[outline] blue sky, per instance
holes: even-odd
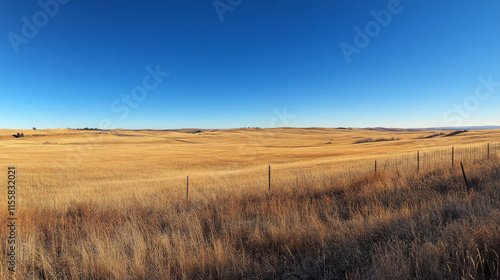
[[[282,0],[278,1],[246,0],[81,1],[71,0],[12,1],[0,0],[0,90],[1,103],[0,128],[61,128],[72,127],[131,128],[214,128],[290,126],[417,127],[466,125],[500,125],[500,0],[470,1],[393,0],[387,1],[324,0],[312,1]]]

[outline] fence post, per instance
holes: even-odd
[[[269,171],[268,174],[269,187],[269,191],[271,191],[271,167],[269,164],[268,171]]]
[[[375,172],[377,172],[377,160],[375,160]]]
[[[454,147],[452,147],[452,169],[454,166]]]
[[[417,151],[417,172],[419,172],[420,168],[419,164],[420,160],[419,151]]]
[[[189,176],[187,176],[187,180],[186,195],[186,199],[188,199],[189,187]]]
[[[463,175],[467,189],[468,192],[470,189],[466,176],[462,162],[460,162]]]
[[[487,146],[487,159],[490,159],[490,143],[488,143]]]

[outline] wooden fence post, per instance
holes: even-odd
[[[490,143],[488,143],[487,146],[487,159],[490,159]]]
[[[187,180],[186,195],[186,199],[188,199],[189,189],[189,176],[187,176]]]
[[[375,160],[375,172],[377,172],[377,160]]]
[[[419,172],[420,168],[420,163],[419,165],[420,161],[419,151],[417,151],[417,172]]]
[[[467,189],[468,192],[470,189],[466,176],[462,162],[460,162],[463,175]]]
[[[271,167],[269,164],[268,171],[268,175],[269,187],[269,191],[271,191]]]

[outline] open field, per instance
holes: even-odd
[[[17,170],[18,234],[18,279],[204,279],[208,278],[357,279],[416,279],[498,278],[500,246],[500,203],[499,130],[472,131],[451,135],[451,131],[420,131],[373,129],[277,128],[265,129],[143,131],[43,130],[0,130],[0,148],[2,171],[13,165]],[[451,146],[456,148],[455,162],[464,161],[474,192],[466,192],[457,164],[451,169],[451,151]],[[0,237],[5,252],[8,231],[1,226]],[[268,165],[272,165],[272,190],[268,191]],[[1,265],[2,279],[8,279],[7,266]],[[186,200],[186,176],[189,176],[189,200]],[[491,143],[489,161],[485,152],[486,143]],[[421,157],[418,175],[416,155],[418,150]],[[17,132],[22,132],[26,137],[13,138]],[[375,160],[378,165],[378,173],[373,173]],[[1,212],[2,220],[7,218],[7,212]]]

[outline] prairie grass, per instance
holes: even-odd
[[[266,191],[267,170],[258,166],[263,163],[261,158],[233,169],[224,168],[217,161],[237,160],[237,154],[224,154],[222,160],[200,154],[196,165],[180,152],[188,153],[190,149],[206,150],[189,143],[189,149],[163,152],[177,155],[164,163],[147,150],[158,146],[140,145],[144,137],[127,138],[137,141],[143,156],[139,162],[132,160],[137,150],[121,154],[114,146],[120,144],[121,138],[112,145],[107,137],[94,149],[109,148],[106,156],[83,157],[80,169],[52,167],[48,156],[37,156],[36,150],[30,150],[35,161],[22,160],[17,165],[19,171],[18,262],[16,275],[8,274],[5,264],[0,266],[0,279],[309,279],[500,279],[500,161],[496,153],[487,160],[478,152],[479,160],[463,160],[472,191],[467,193],[460,169],[436,162],[417,173],[413,166],[408,170],[381,168],[373,172],[371,162],[391,153],[357,155],[358,149],[334,163],[336,168],[328,166],[333,162],[309,159],[314,150],[305,149],[298,161],[281,154],[282,162],[273,164],[271,192]],[[177,165],[185,167],[193,177],[189,201],[185,197],[185,173],[175,169]],[[59,144],[42,146],[50,150],[56,160],[62,144],[81,140],[56,138]],[[7,228],[0,227],[2,250],[1,263],[5,263]],[[259,146],[257,151],[270,159],[277,150]],[[274,134],[281,144],[297,145],[282,134]],[[204,136],[189,133],[185,141]],[[111,154],[120,158],[119,165],[113,164]],[[318,138],[318,149],[328,149]],[[352,142],[353,137],[345,137],[345,146]],[[421,141],[410,135],[405,141]],[[6,220],[8,214],[2,211],[0,219]],[[388,143],[372,143],[367,145],[392,145]],[[264,144],[277,145],[277,139]],[[364,161],[370,162],[365,170]],[[169,172],[161,171],[170,166]]]
[[[89,202],[74,203],[65,209],[37,208],[24,209],[19,217],[20,261],[17,274],[18,279],[217,279],[257,278],[316,279],[328,278],[367,279],[451,279],[462,278],[479,279],[499,277],[500,227],[500,162],[496,159],[469,166],[468,171],[473,189],[471,193],[466,192],[461,173],[456,170],[444,169],[415,176],[402,177],[391,173],[378,172],[344,184],[331,184],[336,178],[323,177],[323,181],[302,181],[265,193],[226,193],[188,201],[148,195],[114,204],[101,204]],[[2,227],[0,238],[6,239],[6,230]],[[8,272],[2,271],[5,280]]]

